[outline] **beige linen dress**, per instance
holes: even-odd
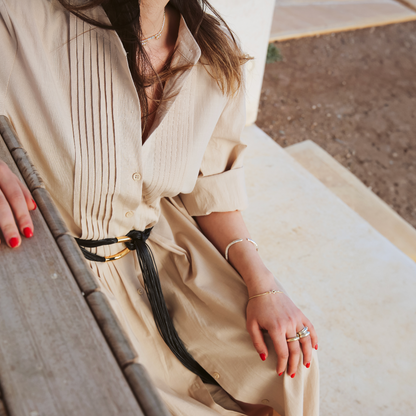
[[[278,376],[275,370],[277,357],[266,334],[270,354],[266,362],[261,361],[245,328],[247,290],[243,280],[199,230],[192,216],[244,209],[246,202],[242,156],[245,146],[239,138],[245,121],[244,90],[233,98],[226,98],[199,62],[200,49],[182,19],[180,26],[177,47],[173,64],[192,62],[193,68],[167,82],[164,94],[175,96],[159,109],[149,139],[142,145],[139,101],[130,74],[123,46],[114,32],[94,28],[71,15],[54,0],[0,0],[0,113],[9,117],[73,235],[85,239],[97,239],[124,235],[132,229],[140,230],[154,226],[149,242],[155,256],[166,301],[177,331],[192,355],[218,382],[222,388],[206,385],[176,359],[159,335],[145,294],[139,265],[134,253],[110,264],[90,263],[102,287],[138,353],[139,359],[147,368],[163,399],[174,416],[240,415],[245,414],[231,397],[246,403],[269,405],[282,416],[318,415],[318,368],[315,354],[310,370],[300,364],[296,377]],[[99,249],[99,254],[109,255],[124,247],[119,245]],[[100,8],[90,14],[95,18],[107,19]]]

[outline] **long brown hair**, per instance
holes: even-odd
[[[157,74],[152,67],[145,50],[140,41],[142,34],[140,20],[140,0],[88,0],[76,5],[70,0],[58,0],[66,9],[91,25],[110,30],[115,30],[119,36],[127,53],[129,67],[138,95],[142,109],[143,129],[145,128],[148,112],[147,96],[145,89],[157,82],[161,84],[178,72],[186,70],[190,66],[184,66],[173,68],[168,67],[161,73]],[[207,71],[216,81],[222,92],[227,95],[232,95],[242,86],[242,71],[241,66],[250,58],[241,51],[231,30],[215,9],[211,6],[207,0],[171,0],[169,4],[177,9],[182,16],[201,49],[202,57],[200,62],[204,64]],[[87,11],[98,6],[103,7],[112,25],[100,22],[89,17]],[[212,14],[205,13],[208,8]]]

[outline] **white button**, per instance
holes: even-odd
[[[137,291],[138,294],[141,295],[143,294],[143,290],[139,288]]]
[[[130,218],[135,214],[131,211],[129,211],[125,213],[125,217]]]
[[[133,180],[138,181],[142,180],[141,179],[141,174],[137,172],[135,172],[132,176]]]
[[[220,374],[216,372],[215,371],[212,375],[215,380],[218,380],[220,378]]]
[[[269,400],[268,399],[264,399],[260,402],[263,404],[268,404],[269,402]]]

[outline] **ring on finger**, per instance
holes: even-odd
[[[306,326],[304,326],[303,329],[298,332],[297,333],[297,334],[299,337],[304,334],[306,334],[308,331],[308,327]]]
[[[289,343],[290,342],[299,341],[300,338],[297,334],[295,337],[289,338],[285,340]]]
[[[299,339],[309,336],[310,336],[310,332],[308,330],[307,332],[301,335],[299,335]]]

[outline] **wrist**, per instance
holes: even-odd
[[[267,271],[259,272],[254,276],[245,280],[248,292],[249,297],[262,293],[272,290],[282,290],[282,287],[278,283],[272,273],[267,269],[265,270]]]
[[[239,247],[238,245],[232,247],[233,251],[229,254],[229,262],[238,272],[245,282],[247,286],[257,286],[260,281],[267,280],[271,283],[274,279],[271,273],[264,264],[254,246],[247,242],[244,246],[242,243]]]
[[[237,271],[243,279],[247,287],[249,296],[253,296],[265,292],[272,290],[284,290],[276,280],[273,274],[270,272],[261,259],[255,245],[247,241],[247,239],[242,237],[243,241],[232,245],[229,250],[228,255],[228,261]]]

